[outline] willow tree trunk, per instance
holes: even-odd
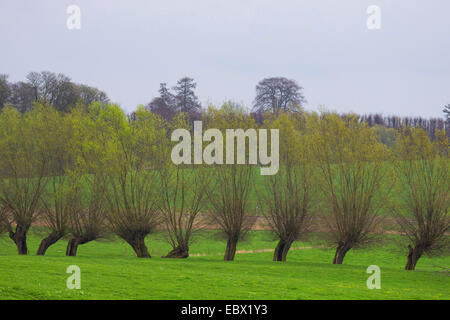
[[[235,256],[237,245],[238,239],[236,238],[229,238],[227,241],[227,245],[224,257],[224,261],[233,261]]]
[[[351,249],[351,245],[347,244],[341,244],[343,245],[338,245],[338,247],[337,247],[333,261],[333,264],[342,264],[342,263],[347,252]]]
[[[66,256],[76,256],[77,252],[78,245],[80,244],[79,242],[79,238],[74,238],[76,237],[72,238],[68,241],[68,242],[66,250]]]
[[[51,233],[48,236],[42,240],[36,254],[39,255],[45,255],[46,251],[50,246],[54,244],[63,237],[64,233],[60,231],[55,231]]]
[[[8,236],[13,240],[16,245],[18,252],[19,255],[27,255],[28,251],[26,239],[27,232],[29,227],[25,226],[19,224],[19,225],[16,226],[16,231],[14,232],[11,231]]]
[[[289,250],[292,244],[292,241],[280,239],[274,252],[273,261],[280,261],[285,262]]]
[[[164,255],[163,258],[188,258],[189,256],[189,250],[188,246],[184,245],[179,245],[168,253],[165,257]]]
[[[422,248],[418,247],[413,248],[409,245],[408,247],[409,251],[407,257],[407,262],[405,268],[405,270],[415,270],[416,265],[421,256],[422,256],[423,252]]]
[[[66,256],[76,256],[77,254],[77,252],[78,246],[94,240],[96,239],[96,237],[78,236],[76,237],[72,237],[68,242],[68,244],[66,250]]]
[[[140,258],[151,258],[151,256],[146,245],[145,244],[145,236],[136,236],[132,239],[126,241],[132,246],[132,247],[135,252],[137,257]]]

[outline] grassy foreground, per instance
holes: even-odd
[[[13,242],[6,238],[0,238],[0,299],[289,299],[450,299],[449,257],[424,257],[419,261],[416,272],[404,272],[405,252],[396,245],[398,236],[390,236],[386,242],[367,249],[352,250],[347,254],[343,265],[332,265],[333,249],[316,248],[322,244],[318,240],[295,243],[296,250],[289,251],[287,263],[272,262],[272,252],[238,253],[234,262],[221,261],[226,242],[206,231],[198,236],[191,248],[191,254],[206,254],[201,256],[192,256],[185,260],[163,259],[159,257],[168,252],[169,247],[161,235],[153,235],[148,238],[148,245],[153,259],[137,259],[127,244],[118,240],[95,242],[80,246],[78,250],[78,257],[64,257],[66,241],[61,241],[51,247],[45,257],[34,256],[40,238],[33,234],[29,238],[30,256],[18,256]],[[255,231],[239,245],[238,250],[249,250],[275,248],[275,243],[266,231]],[[69,290],[66,286],[67,275],[66,268],[70,265],[78,265],[81,270],[81,290]],[[381,269],[381,290],[367,290],[366,281],[369,276],[366,272],[368,265],[378,265]],[[307,246],[314,248],[298,249]]]

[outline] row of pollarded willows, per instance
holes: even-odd
[[[274,252],[274,261],[285,261],[292,244],[310,230],[315,212],[322,211],[336,251],[333,263],[340,264],[349,250],[369,241],[373,230],[378,226],[379,213],[383,210],[392,212],[410,242],[407,269],[413,269],[422,255],[436,248],[448,248],[449,216],[449,164],[448,139],[442,131],[436,132],[436,139],[432,142],[424,131],[418,128],[404,127],[398,130],[394,150],[377,141],[375,132],[355,116],[342,117],[332,113],[315,114],[281,112],[266,119],[262,128],[279,129],[280,170],[275,176],[259,176],[253,165],[175,165],[169,160],[174,143],[170,139],[170,132],[177,128],[192,129],[186,114],[179,113],[169,122],[142,107],[131,117],[127,117],[118,106],[93,103],[87,111],[83,106],[65,114],[50,106],[36,104],[32,111],[21,113],[8,106],[0,113],[0,203],[1,225],[16,245],[19,254],[27,254],[27,233],[35,220],[43,221],[50,231],[40,244],[37,254],[44,255],[49,246],[70,234],[66,255],[76,255],[78,245],[97,239],[110,230],[128,243],[139,257],[151,257],[144,238],[163,224],[172,248],[166,258],[188,258],[192,234],[200,212],[209,212],[213,224],[220,227],[228,240],[224,260],[234,260],[237,244],[253,224],[250,206],[253,195],[258,203],[259,210],[279,240]],[[203,122],[207,127],[221,130],[258,127],[253,118],[241,108],[226,104],[218,109],[210,107],[203,115]],[[394,194],[397,201],[390,201]]]

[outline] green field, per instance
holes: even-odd
[[[385,241],[369,248],[349,251],[343,265],[331,265],[334,250],[320,247],[325,244],[318,239],[295,243],[296,250],[291,250],[286,263],[272,262],[272,252],[237,253],[234,263],[221,261],[226,243],[212,231],[203,231],[196,239],[191,248],[191,255],[204,254],[183,260],[164,259],[159,257],[170,249],[160,233],[149,236],[148,245],[153,259],[139,259],[134,256],[131,247],[119,240],[111,239],[79,246],[79,257],[64,257],[66,241],[61,241],[50,248],[45,256],[33,256],[40,239],[35,233],[29,236],[29,248],[32,254],[27,256],[18,256],[14,245],[7,237],[0,238],[0,299],[450,299],[450,258],[446,256],[432,258],[425,256],[419,262],[415,271],[404,271],[405,253],[398,244],[398,236],[384,236]],[[273,249],[275,242],[267,231],[253,231],[237,250]],[[370,265],[378,265],[381,269],[381,290],[368,290],[366,284],[367,277],[366,268]],[[70,265],[78,265],[81,270],[81,290],[69,290],[66,286],[67,275],[66,268]]]

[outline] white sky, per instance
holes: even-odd
[[[261,79],[272,76],[283,76],[294,79],[303,87],[308,103],[305,109],[316,110],[319,104],[331,110],[403,115],[442,116],[442,107],[450,101],[450,0],[421,1],[415,0],[217,0],[39,0],[0,0],[0,73],[9,74],[12,81],[24,80],[27,72],[47,70],[66,74],[75,81],[95,86],[107,92],[110,98],[128,111],[134,110],[137,105],[149,102],[157,93],[160,82],[167,82],[171,87],[182,76],[194,77],[198,84],[197,93],[202,103],[211,102],[217,104],[229,99],[251,106],[255,93],[255,85]],[[369,5],[378,5],[381,9],[381,30],[368,30],[366,26],[367,15],[366,10]],[[81,8],[81,30],[68,30],[66,8],[73,3]]]

